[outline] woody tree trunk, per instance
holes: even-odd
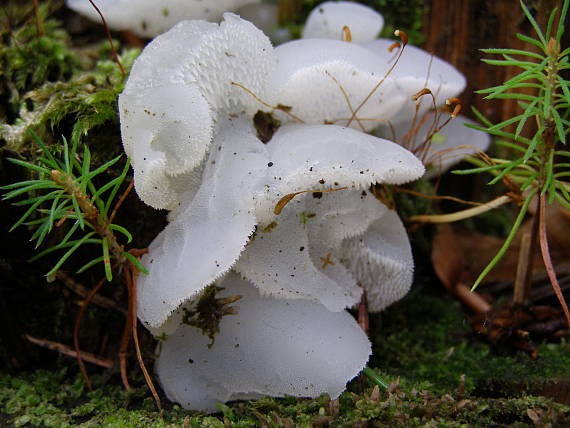
[[[485,64],[480,61],[483,56],[479,49],[484,48],[509,48],[535,51],[537,48],[518,39],[515,34],[520,33],[536,37],[529,22],[525,18],[517,0],[426,0],[429,5],[429,9],[425,16],[424,25],[425,40],[424,49],[448,61],[458,68],[466,76],[468,85],[461,97],[464,106],[474,106],[495,124],[521,112],[515,100],[503,100],[495,102],[487,102],[473,91],[500,84],[521,71],[510,67],[495,67]],[[545,28],[548,17],[554,7],[561,8],[562,0],[526,0],[526,4],[535,17],[541,28]]]

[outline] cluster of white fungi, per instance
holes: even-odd
[[[413,259],[407,233],[397,214],[378,199],[371,188],[380,184],[398,185],[421,178],[427,164],[438,173],[462,155],[486,148],[487,137],[462,126],[466,119],[458,117],[441,130],[436,121],[450,119],[450,114],[436,111],[465,88],[465,78],[446,62],[404,42],[376,38],[384,24],[381,14],[356,3],[326,2],[311,12],[301,39],[274,47],[266,35],[250,22],[231,12],[251,1],[125,0],[101,0],[99,5],[112,28],[130,28],[146,37],[168,30],[150,42],[135,63],[119,100],[122,140],[133,167],[136,192],[144,202],[156,208],[170,210],[168,226],[155,238],[142,262],[151,273],[138,277],[138,316],[147,328],[162,339],[155,371],[168,397],[189,409],[215,412],[217,402],[272,396],[316,397],[324,392],[336,398],[367,363],[372,349],[368,338],[346,309],[359,303],[365,291],[370,311],[379,311],[404,296],[412,285]],[[87,0],[69,0],[70,6],[94,15]],[[189,17],[204,19],[174,22]],[[220,23],[206,21],[222,18]]]

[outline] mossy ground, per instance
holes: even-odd
[[[418,284],[407,298],[371,320],[375,355],[370,365],[390,379],[400,378],[400,386],[390,393],[378,391],[366,380],[363,391],[356,380],[337,402],[324,397],[312,400],[266,398],[255,402],[236,403],[221,407],[218,415],[208,416],[187,412],[163,399],[165,413],[160,416],[144,383],[134,372],[132,382],[140,387],[126,392],[117,378],[93,369],[94,391],[87,391],[72,359],[47,352],[28,357],[28,372],[3,372],[0,376],[0,425],[36,427],[97,426],[110,427],[345,426],[428,427],[570,426],[570,408],[538,396],[542,393],[546,379],[568,379],[570,375],[570,345],[564,342],[539,345],[540,357],[534,361],[522,353],[500,355],[472,335],[467,316],[459,305],[436,284],[431,273],[420,270],[416,276]],[[52,144],[56,144],[60,135],[83,134],[83,143],[89,145],[99,163],[116,155],[120,148],[116,101],[124,80],[118,68],[110,59],[110,51],[101,31],[96,25],[93,35],[77,34],[70,36],[62,24],[70,13],[61,9],[61,0],[42,2],[42,17],[55,12],[57,20],[45,20],[42,37],[38,37],[30,2],[14,1],[8,2],[5,11],[11,22],[0,31],[0,135],[2,155],[34,158],[26,131],[30,127]],[[2,338],[2,368],[8,367],[8,356],[17,352],[8,340],[9,334],[29,333],[70,343],[74,315],[76,311],[75,299],[61,292],[59,285],[46,286],[41,274],[46,271],[47,262],[29,266],[22,261],[31,255],[25,231],[5,235],[7,226],[19,215],[3,204],[1,209],[3,244],[0,256],[1,319],[6,321]],[[396,23],[409,32],[413,41],[421,40],[421,19],[424,1],[371,0],[367,3],[385,10],[386,21]],[[134,198],[124,217],[140,248],[146,246],[160,228],[154,212],[141,206]],[[122,322],[122,316],[100,309],[91,309],[85,320],[81,343],[87,349]],[[0,168],[2,183],[19,178],[13,168],[4,163]],[[122,49],[123,62],[127,69],[137,55],[138,49]],[[413,247],[427,254],[428,238],[417,234]],[[418,210],[417,202],[398,201],[401,212]],[[305,0],[298,23],[317,1]],[[97,282],[94,276],[80,279],[87,284]],[[418,257],[419,267],[429,264]],[[464,387],[460,387],[461,375],[465,375]],[[119,334],[108,339],[118,340]]]
[[[166,408],[162,418],[158,413],[147,387],[140,386],[131,391],[124,391],[116,378],[106,382],[103,375],[94,375],[94,392],[87,391],[71,359],[60,357],[57,370],[41,370],[13,375],[6,373],[0,375],[0,416],[3,426],[92,427],[183,427],[325,426],[442,427],[511,427],[542,426],[565,427],[570,426],[570,407],[533,394],[540,394],[546,379],[567,379],[570,374],[570,344],[564,342],[539,345],[540,357],[533,361],[524,353],[499,355],[472,335],[466,316],[457,302],[436,290],[416,289],[412,295],[372,320],[372,331],[375,337],[374,358],[370,365],[392,381],[399,376],[399,386],[392,393],[376,391],[368,380],[362,393],[359,380],[353,381],[348,391],[335,402],[324,396],[314,400],[265,398],[259,401],[236,403],[220,407],[221,413],[211,416],[188,412],[163,400]],[[464,389],[460,385],[460,377],[465,374]]]

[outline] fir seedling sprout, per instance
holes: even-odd
[[[98,246],[100,255],[90,260],[77,270],[79,274],[102,263],[105,276],[90,292],[76,319],[74,334],[74,344],[79,366],[89,389],[91,384],[82,360],[78,342],[79,327],[87,305],[106,281],[112,281],[116,273],[120,272],[124,275],[130,298],[126,324],[132,327],[126,330],[121,347],[126,346],[132,333],[139,363],[159,408],[160,402],[140,355],[136,325],[136,277],[139,271],[148,273],[147,269],[137,259],[145,250],[127,249],[118,241],[121,235],[128,245],[132,240],[132,235],[126,228],[114,222],[118,209],[133,186],[129,185],[122,195],[117,199],[118,193],[125,181],[130,165],[127,159],[120,175],[101,185],[96,180],[122,159],[120,155],[91,170],[91,152],[85,144],[81,154],[79,137],[72,138],[71,145],[64,137],[62,141],[62,153],[56,155],[33,131],[30,136],[40,149],[41,154],[33,163],[14,158],[7,158],[13,163],[27,169],[32,178],[0,187],[5,193],[4,200],[10,200],[23,195],[29,198],[13,203],[17,206],[29,207],[11,228],[26,226],[36,228],[30,240],[36,241],[36,248],[43,244],[48,234],[56,228],[72,223],[61,240],[29,259],[33,261],[61,250],[63,254],[47,273],[48,278],[55,275],[65,262],[81,248],[90,245]],[[126,372],[126,355],[120,355],[121,376],[127,388],[128,384]]]
[[[524,272],[515,281],[515,285],[528,291],[533,257],[538,243],[549,278],[570,326],[570,314],[556,277],[550,256],[546,233],[545,205],[556,202],[566,209],[570,209],[570,186],[567,181],[570,153],[566,148],[567,135],[570,131],[570,83],[561,73],[570,67],[568,60],[570,48],[562,49],[561,42],[570,1],[565,0],[560,13],[555,8],[549,16],[546,31],[541,29],[524,3],[520,2],[521,8],[535,31],[537,38],[516,34],[519,39],[538,48],[538,52],[513,49],[481,49],[485,54],[500,55],[502,59],[483,59],[489,65],[520,68],[521,72],[500,85],[478,91],[488,99],[516,99],[523,112],[494,125],[475,108],[474,112],[483,125],[468,125],[500,138],[496,144],[511,149],[517,155],[512,159],[491,158],[482,155],[468,159],[476,167],[454,172],[460,175],[480,173],[489,173],[495,177],[488,184],[504,183],[509,192],[484,205],[460,212],[441,216],[416,216],[409,220],[429,222],[445,222],[461,220],[511,202],[516,202],[520,207],[512,227],[501,248],[475,281],[473,288],[477,287],[485,277],[500,261],[512,243],[532,203],[536,201],[538,206],[530,233],[530,246],[527,250]],[[532,121],[537,129],[532,136],[524,136]],[[508,130],[509,126],[516,127],[514,131]]]
[[[84,245],[100,245],[102,254],[88,262],[77,271],[80,273],[98,264],[103,263],[107,280],[111,281],[113,277],[111,257],[121,264],[130,259],[141,271],[146,269],[119,244],[116,234],[123,235],[129,244],[133,238],[130,232],[122,226],[113,223],[116,211],[111,210],[119,189],[125,180],[130,165],[127,160],[121,174],[97,189],[93,180],[118,162],[122,156],[112,159],[94,170],[90,170],[91,154],[87,146],[83,147],[82,162],[78,154],[78,140],[74,139],[70,147],[65,137],[62,142],[63,150],[63,159],[57,159],[36,134],[32,133],[33,140],[40,147],[42,154],[34,164],[19,159],[9,158],[11,162],[26,168],[40,177],[14,183],[0,188],[9,192],[3,196],[6,201],[28,193],[49,192],[14,203],[18,206],[30,206],[27,210],[13,226],[12,230],[22,225],[36,227],[31,239],[36,241],[36,250],[55,227],[60,226],[66,221],[74,222],[67,233],[59,243],[35,255],[30,261],[36,260],[56,251],[65,250],[64,254],[45,275],[50,276],[56,273],[68,258]],[[32,218],[38,211],[40,214],[39,218]]]

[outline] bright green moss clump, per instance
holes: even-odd
[[[407,297],[373,319],[373,327],[377,335],[374,345],[374,366],[393,376],[401,376],[405,384],[419,388],[431,390],[439,394],[451,393],[457,389],[461,375],[465,375],[465,391],[474,395],[498,394],[508,396],[529,393],[540,393],[545,379],[570,377],[570,344],[565,342],[539,345],[539,359],[533,360],[522,352],[500,356],[490,350],[489,345],[475,337],[466,315],[458,302],[426,290],[415,290]]]
[[[210,416],[186,412],[178,406],[167,403],[163,417],[156,411],[146,388],[138,388],[126,393],[120,386],[104,386],[95,378],[95,392],[85,392],[81,379],[62,370],[56,373],[41,371],[19,378],[0,375],[0,420],[3,426],[81,427],[152,428],[175,427],[279,427],[288,426],[302,427],[325,426],[339,427],[370,426],[401,428],[426,427],[494,427],[498,426],[529,427],[534,426],[531,417],[554,427],[567,427],[570,422],[570,408],[541,397],[526,397],[506,399],[463,397],[452,394],[438,395],[428,391],[420,391],[404,386],[389,395],[370,388],[363,394],[345,393],[337,400],[331,400],[325,396],[312,400],[266,398],[253,402],[220,405],[220,413]]]
[[[368,383],[364,392],[360,392],[357,380],[339,400],[331,401],[326,395],[313,400],[264,398],[258,401],[234,403],[220,406],[220,413],[211,417],[187,411],[162,399],[166,412],[161,420],[146,386],[127,392],[119,385],[104,385],[100,377],[94,377],[94,392],[86,392],[79,374],[64,370],[53,372],[39,371],[17,377],[0,374],[0,420],[8,426],[36,426],[59,427],[198,427],[319,426],[346,427],[361,426],[367,420],[373,426],[401,428],[426,427],[535,427],[531,417],[544,424],[551,423],[553,428],[570,426],[570,407],[555,403],[548,398],[525,396],[529,393],[539,393],[544,378],[568,378],[570,363],[570,347],[567,343],[540,345],[540,359],[533,361],[523,354],[498,356],[490,352],[487,345],[474,341],[459,305],[421,289],[404,301],[372,320],[376,333],[374,366],[393,379],[400,375],[400,387],[390,394],[376,390]],[[459,377],[466,374],[464,392],[458,391]],[[65,359],[66,363],[73,365],[72,359]],[[134,382],[143,385],[142,378]]]

